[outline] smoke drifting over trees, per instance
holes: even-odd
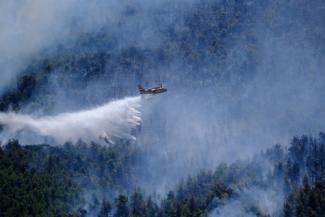
[[[0,5],[0,65],[2,69],[0,85],[0,116],[2,145],[12,137],[19,139],[22,151],[32,155],[22,167],[27,169],[16,171],[23,177],[44,172],[51,177],[64,177],[76,170],[76,177],[69,181],[78,186],[84,201],[65,207],[59,212],[48,209],[52,213],[77,213],[91,216],[113,214],[117,216],[239,216],[294,216],[302,209],[305,216],[322,214],[322,202],[313,203],[323,192],[322,156],[315,153],[323,153],[322,137],[315,139],[318,132],[324,131],[325,125],[324,117],[325,77],[324,71],[325,19],[324,1],[234,0],[114,1],[58,0],[23,0],[18,2],[2,1]],[[168,93],[146,100],[135,97],[137,84],[149,86],[162,82],[168,89]],[[6,163],[16,165],[14,156],[4,148],[2,153]],[[29,143],[46,143],[57,146],[29,150]],[[285,146],[280,148],[260,154],[278,142]],[[291,139],[294,135],[313,135],[309,137]],[[188,180],[185,188],[180,182],[190,176]],[[303,174],[307,177],[308,185],[303,185]],[[86,183],[91,183],[92,189],[87,192]],[[70,140],[77,146],[63,145]],[[141,103],[141,125],[138,111]],[[58,179],[64,187],[66,180]],[[112,145],[111,137],[118,137]],[[233,213],[234,207],[239,209],[239,213]],[[136,141],[127,140],[135,135]],[[229,165],[222,169],[222,162]],[[105,144],[104,148],[95,143]],[[271,201],[275,194],[278,199]],[[161,193],[160,199],[155,193]]]

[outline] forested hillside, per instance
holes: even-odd
[[[33,216],[108,217],[325,217],[325,133],[325,112],[325,76],[324,72],[325,62],[325,4],[323,0],[308,1],[304,0],[287,1],[277,0],[237,0],[109,1],[22,0],[19,4],[8,0],[0,3],[0,217]],[[167,93],[141,97],[137,88],[140,84],[147,88],[160,84],[167,89]]]
[[[237,200],[238,206],[234,207],[240,215],[272,216],[276,214],[280,216],[323,216],[324,212],[325,144],[325,137],[322,132],[318,138],[303,136],[294,138],[289,148],[284,150],[279,144],[249,160],[241,161],[231,164],[222,164],[212,171],[203,171],[178,183],[176,189],[172,189],[165,195],[149,194],[144,192],[136,183],[137,175],[132,168],[136,162],[136,156],[142,154],[127,146],[120,146],[105,148],[94,144],[90,146],[83,144],[72,146],[68,144],[62,147],[39,146],[20,146],[18,141],[13,140],[1,149],[1,202],[1,212],[3,216],[53,216],[66,215],[83,216],[92,215],[105,216],[109,214],[120,217],[125,216],[151,217],[156,216],[204,216],[223,215],[222,207],[226,206],[233,200]],[[258,202],[251,198],[253,193],[274,200],[278,199],[271,193],[274,189],[276,194],[283,194],[283,198],[278,201],[277,207],[267,209],[263,201]]]

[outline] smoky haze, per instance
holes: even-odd
[[[155,23],[150,19],[145,18],[155,15],[155,10],[160,7],[185,5],[190,4],[188,1],[181,0],[175,1],[140,1],[132,3],[128,1],[109,1],[97,0],[93,1],[77,0],[34,0],[30,1],[26,0],[18,1],[1,1],[0,6],[0,58],[1,74],[0,93],[10,88],[32,60],[37,61],[44,55],[51,55],[53,51],[57,49],[57,45],[71,46],[80,34],[93,33],[103,28],[107,28],[112,34],[117,31],[117,35],[122,36],[118,47],[126,47],[131,46],[135,43],[147,47],[149,40],[153,46],[159,39],[156,32]],[[140,15],[128,20],[126,14],[133,10],[138,11]],[[127,37],[132,33],[133,37]]]
[[[6,86],[19,70],[12,68],[13,60],[24,66],[25,60],[44,49],[49,50],[62,42],[68,44],[81,32],[93,33],[102,28],[117,37],[116,46],[109,51],[111,56],[118,55],[122,51],[131,47],[149,55],[160,49],[164,49],[171,58],[150,60],[146,67],[140,69],[141,76],[136,76],[135,70],[126,70],[122,67],[104,69],[104,74],[113,75],[92,80],[83,90],[72,90],[61,85],[53,85],[61,82],[54,74],[47,88],[56,96],[41,98],[57,109],[53,113],[68,112],[70,108],[83,107],[84,97],[101,101],[109,97],[104,92],[110,92],[113,86],[123,87],[131,93],[140,82],[149,86],[161,81],[168,87],[168,92],[144,103],[142,115],[143,123],[137,142],[145,151],[139,162],[139,174],[143,175],[138,182],[150,191],[165,192],[175,181],[199,170],[213,168],[221,161],[233,162],[240,158],[246,158],[276,143],[288,144],[289,140],[293,135],[305,133],[314,135],[325,128],[324,112],[325,78],[324,70],[323,37],[324,3],[320,0],[312,1],[300,0],[292,2],[272,1],[208,1],[182,1],[140,1],[133,3],[126,1],[95,1],[91,3],[84,1],[58,1],[35,1],[31,1],[36,5],[25,3],[25,7],[12,3],[5,6],[18,12],[7,14],[1,22],[1,39],[2,56],[6,53],[3,65],[8,67],[2,87]],[[223,23],[237,14],[242,10],[243,16],[228,23],[236,25],[236,21],[242,23],[238,28],[231,31],[214,35],[210,28],[222,28]],[[215,43],[222,47],[217,55],[209,53],[209,48],[206,44],[205,37],[220,37],[223,39]],[[17,39],[20,28],[25,30],[22,44],[17,46],[7,35],[13,34]],[[32,16],[24,24],[26,16],[22,16],[12,28],[9,21],[19,12]],[[178,42],[180,47],[191,54],[187,56],[176,49]],[[42,5],[48,13],[40,14],[31,11],[40,11]],[[13,114],[2,114],[10,123]],[[24,110],[37,113],[30,104]],[[37,97],[43,97],[45,90],[34,93]],[[33,16],[39,17],[39,25],[34,25]],[[214,16],[213,7],[224,16]],[[104,66],[115,64],[110,59]],[[36,40],[32,47],[29,40]],[[66,133],[75,131],[64,128]],[[55,133],[54,128],[46,134]],[[49,10],[52,6],[58,10]],[[212,26],[217,22],[219,27]]]
[[[148,113],[144,113],[142,131],[139,141],[148,146],[150,155],[145,159],[149,162],[143,170],[150,174],[143,181],[148,186],[153,186],[153,190],[161,189],[165,192],[175,180],[202,169],[212,168],[221,161],[231,162],[249,157],[258,152],[277,143],[288,145],[293,135],[307,134],[314,135],[325,128],[324,119],[324,84],[325,78],[324,69],[324,56],[319,49],[319,40],[325,40],[317,32],[324,32],[324,28],[319,25],[319,19],[324,16],[324,10],[313,10],[317,7],[325,7],[321,1],[314,2],[311,6],[307,1],[301,1],[294,3],[269,2],[260,9],[257,2],[252,1],[248,7],[253,18],[254,24],[236,35],[232,36],[225,40],[228,55],[222,64],[218,65],[218,61],[208,61],[198,66],[198,71],[191,72],[186,65],[178,66],[182,60],[164,71],[170,71],[170,78],[174,74],[188,72],[190,75],[182,81],[174,82],[166,78],[167,84],[171,83],[167,95],[155,100]],[[203,79],[205,70],[220,77],[214,84]],[[312,25],[313,20],[317,24],[314,29]],[[168,171],[169,176],[160,177]],[[254,55],[253,60],[249,60],[250,55]],[[309,17],[308,21],[304,20],[304,16]],[[200,73],[196,79],[194,73]],[[247,41],[254,40],[252,44]]]

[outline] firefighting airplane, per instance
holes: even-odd
[[[146,89],[141,85],[138,86],[138,87],[140,94],[157,94],[162,93],[167,91],[167,89],[162,87],[162,84],[158,84],[160,85],[147,89]]]

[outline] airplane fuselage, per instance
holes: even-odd
[[[167,91],[167,89],[162,87],[163,86],[159,86],[152,88],[146,89],[141,86],[139,86],[139,90],[140,94],[156,94],[163,93]]]
[[[152,90],[150,89],[140,92],[140,94],[157,94],[166,92],[168,90],[165,88],[161,88],[163,89],[156,90]]]

